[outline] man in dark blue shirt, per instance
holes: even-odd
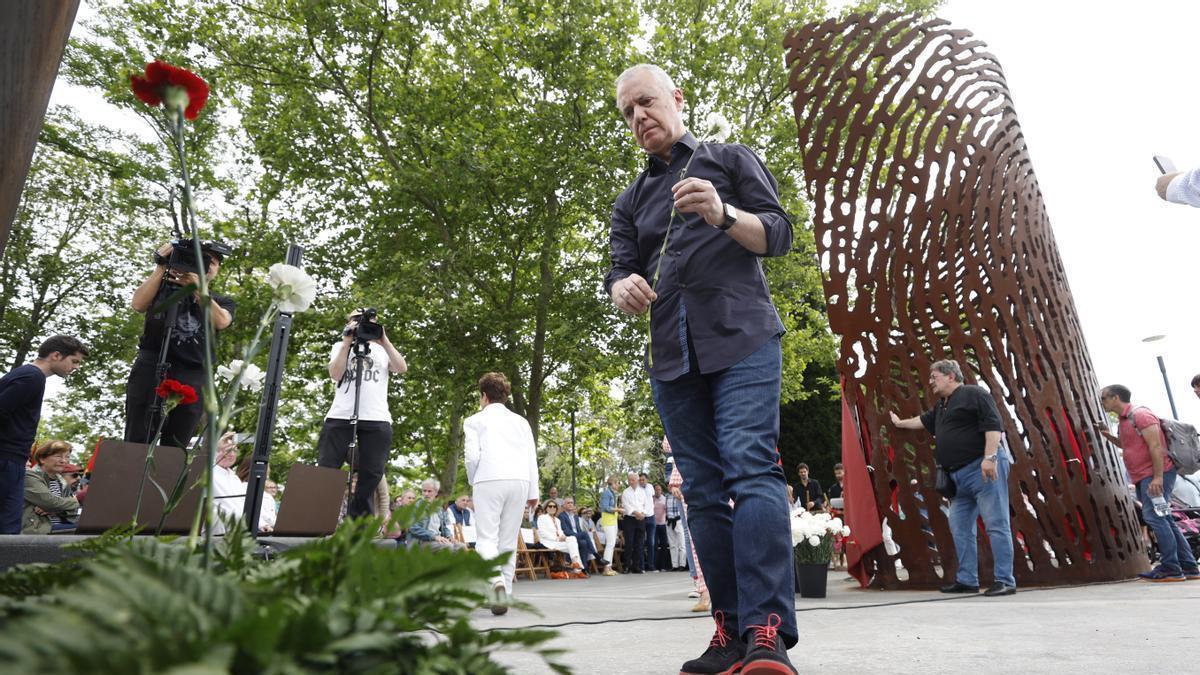
[[[0,378],[0,534],[19,534],[21,530],[25,469],[38,428],[46,378],[53,374],[66,377],[77,368],[87,354],[87,350],[79,340],[69,336],[57,335],[48,339],[40,345],[37,358],[33,363],[20,366]]]
[[[704,655],[682,665],[685,673],[719,673],[741,664],[742,672],[794,672],[785,649],[797,642],[792,557],[785,476],[776,461],[779,415],[782,322],[773,306],[760,258],[787,254],[792,242],[792,225],[779,203],[777,185],[761,160],[745,146],[702,142],[686,130],[682,121],[683,93],[659,67],[640,64],[617,79],[616,102],[637,143],[648,153],[646,170],[615,200],[610,235],[611,267],[604,284],[615,306],[628,314],[651,314],[647,363],[655,402],[680,470],[694,545],[709,588],[717,630]]]

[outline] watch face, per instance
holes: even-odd
[[[725,202],[724,206],[725,216],[725,221],[727,225],[732,225],[736,223],[737,217],[736,209],[731,205]]]

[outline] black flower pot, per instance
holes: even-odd
[[[802,563],[798,561],[795,564],[795,574],[797,591],[804,598],[826,598],[828,563]]]

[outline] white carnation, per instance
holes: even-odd
[[[807,540],[809,544],[815,547],[821,545],[821,538],[815,535],[810,535]]]
[[[727,119],[718,112],[714,111],[708,115],[704,122],[706,131],[705,136],[707,140],[719,143],[723,142],[731,135],[731,126]]]
[[[280,312],[287,313],[293,313],[302,312],[308,309],[316,295],[316,283],[309,275],[300,268],[282,263],[275,263],[269,269],[267,282],[274,291],[274,295]]]
[[[252,363],[248,364],[241,360],[233,360],[226,366],[218,366],[217,371],[218,376],[224,381],[229,382],[239,379],[242,387],[252,391],[258,391],[262,387],[265,374],[258,366]]]

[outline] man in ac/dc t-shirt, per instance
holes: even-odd
[[[353,344],[355,332],[363,313],[361,308],[351,313],[341,341],[333,346],[328,367],[329,375],[337,384],[334,401],[325,419],[318,442],[318,466],[340,468],[348,461],[359,476],[347,510],[348,517],[369,515],[371,502],[379,481],[383,477],[392,439],[391,417],[387,402],[388,372],[401,374],[407,371],[407,363],[384,334],[377,340],[372,340],[362,360],[361,390],[358,401],[357,446],[355,458],[348,457],[354,412],[356,373]]]
[[[1000,446],[1002,425],[995,402],[987,391],[978,386],[964,385],[961,367],[955,361],[943,360],[932,364],[929,379],[930,390],[938,399],[934,407],[919,416],[901,420],[894,411],[890,414],[892,423],[902,429],[925,429],[935,436],[936,462],[951,476],[957,490],[951,501],[949,520],[958,560],[955,583],[941,588],[944,593],[976,593],[979,589],[976,523],[980,516],[984,521],[994,559],[994,583],[984,594],[992,597],[1014,594],[1016,584],[1013,572],[1014,547],[1011,532],[1007,481],[1012,459]]]

